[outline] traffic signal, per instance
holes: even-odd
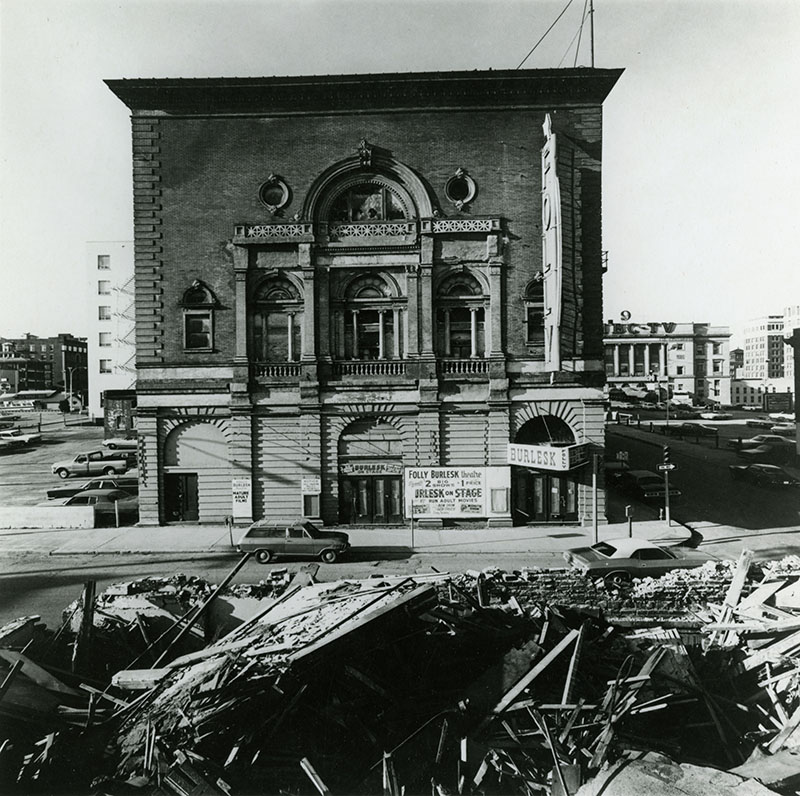
[[[663,464],[670,464],[670,447],[667,445],[663,445],[663,453],[662,458]]]

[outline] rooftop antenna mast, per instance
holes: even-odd
[[[594,29],[593,14],[594,16],[593,0],[589,0],[589,7],[590,29],[590,51],[591,53],[590,64],[593,69],[595,65],[594,48]]]

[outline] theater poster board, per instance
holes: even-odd
[[[508,509],[507,497],[510,486],[510,467],[412,467],[405,469],[405,480],[404,489],[406,518],[412,519],[483,518],[504,515]]]

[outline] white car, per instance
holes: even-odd
[[[780,423],[772,426],[770,430],[773,434],[786,437],[794,437],[796,434],[796,423],[791,423],[788,422],[784,423]]]
[[[41,434],[35,433],[24,433],[18,428],[8,429],[0,430],[0,440],[15,441],[24,444],[33,444],[41,441]]]
[[[733,419],[733,415],[729,413],[721,412],[715,412],[700,412],[700,418],[706,420],[728,420]]]
[[[121,449],[122,450],[136,450],[138,446],[138,440],[135,438],[132,439],[128,438],[109,438],[102,441],[101,445],[111,450]]]

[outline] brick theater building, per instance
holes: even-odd
[[[259,78],[110,80],[107,85],[132,111],[135,250],[137,383],[141,523],[212,522],[305,514],[327,525],[482,522],[491,525],[593,522],[592,454],[603,452],[603,352],[601,214],[602,104],[622,70],[576,69]]]

